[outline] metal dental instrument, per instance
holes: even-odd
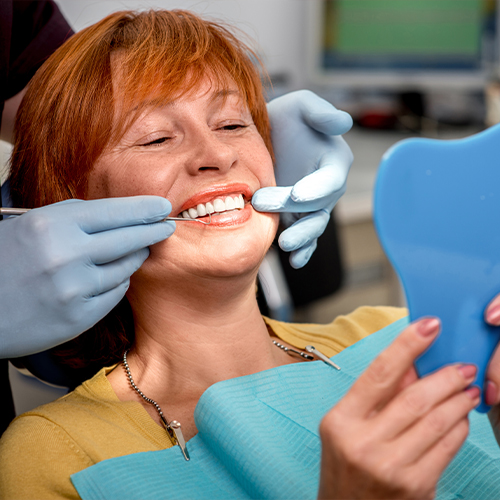
[[[305,350],[310,353],[312,353],[323,361],[331,366],[337,370],[341,370],[341,368],[313,346],[311,345],[305,347]]]
[[[0,208],[0,215],[12,216],[13,215],[21,215],[29,211],[30,211],[30,209],[16,208]]]
[[[24,208],[0,208],[0,215],[13,216],[17,216],[22,215],[26,213],[32,209]],[[161,222],[166,221],[170,221],[193,222],[198,222],[207,225],[211,224],[211,213],[209,213],[209,222],[203,221],[199,219],[194,219],[179,217],[168,217],[164,218]]]
[[[194,219],[179,217],[167,217],[161,220],[164,221],[181,221],[185,222],[187,221],[194,222],[198,222],[207,225],[211,224],[211,213],[209,213],[209,222],[203,221],[199,219]]]

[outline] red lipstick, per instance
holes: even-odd
[[[231,195],[235,196],[242,194],[246,202],[249,201],[253,195],[252,191],[248,185],[243,183],[230,183],[232,184],[214,185],[202,191],[191,197],[183,203],[179,211],[179,214],[190,208],[195,207],[199,204],[205,204],[212,201],[217,198],[223,198]]]

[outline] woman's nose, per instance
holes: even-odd
[[[228,144],[227,139],[219,137],[217,133],[211,130],[208,130],[203,133],[196,134],[192,142],[192,149],[188,163],[188,168],[193,175],[209,170],[224,172],[228,171],[238,161],[238,155],[236,150],[232,145]]]

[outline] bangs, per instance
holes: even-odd
[[[254,123],[273,159],[270,127],[260,74],[266,75],[255,52],[220,23],[205,20],[188,11],[151,10],[142,12],[124,11],[114,13],[74,35],[49,57],[32,79],[16,118],[15,143],[11,161],[11,194],[15,203],[33,208],[71,198],[85,198],[89,173],[106,148],[119,140],[146,107],[153,105],[161,106],[198,89],[200,82],[208,77],[215,92],[237,87],[242,101],[247,107]]]
[[[267,78],[256,54],[239,40],[226,27],[199,18],[186,11],[149,11],[136,17],[133,22],[125,23],[112,42],[115,59],[118,84],[113,86],[113,100],[117,106],[117,125],[110,139],[112,143],[117,142],[144,110],[152,105],[163,106],[182,96],[193,94],[205,78],[209,79],[213,91],[224,91],[236,85],[256,124],[261,120],[256,119],[263,100],[261,79],[255,65],[259,65],[263,75]]]

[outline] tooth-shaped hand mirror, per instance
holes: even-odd
[[[423,376],[449,363],[473,363],[479,368],[476,382],[483,390],[488,362],[500,338],[500,329],[487,325],[484,320],[484,312],[488,303],[500,290],[500,124],[476,135],[462,140],[445,141],[426,139],[412,139],[401,141],[390,149],[382,159],[375,188],[374,219],[380,240],[404,287],[412,320],[429,315],[440,317],[443,331],[431,348],[417,360],[416,367],[419,374]],[[488,408],[483,399],[477,411],[486,412]]]

